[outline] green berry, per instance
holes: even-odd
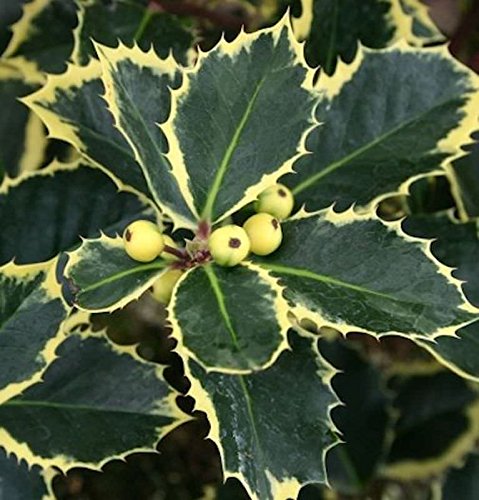
[[[158,301],[164,304],[168,304],[171,298],[174,289],[176,284],[182,275],[183,273],[181,270],[173,269],[167,271],[161,275],[158,279],[153,285],[152,296]]]
[[[259,213],[267,213],[275,217],[280,220],[286,219],[292,212],[294,204],[294,198],[292,192],[285,186],[281,184],[278,184],[271,186],[262,192],[258,197],[258,199],[255,204],[255,210]]]
[[[140,262],[151,262],[160,255],[164,247],[164,239],[159,227],[150,221],[144,220],[137,220],[129,225],[125,230],[123,235],[124,247],[127,254],[133,259]]]
[[[246,258],[250,249],[250,243],[247,235],[244,229],[236,225],[227,225],[213,231],[209,239],[208,244],[209,250],[215,262],[222,266],[232,267],[236,265]]]
[[[282,239],[282,232],[280,223],[278,219],[267,213],[260,213],[252,216],[245,222],[243,226],[249,238],[251,246],[251,252],[257,255],[263,256],[271,254],[280,246]]]

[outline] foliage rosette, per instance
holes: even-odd
[[[345,333],[356,330],[378,337],[395,334],[423,343],[451,337],[476,320],[478,311],[465,297],[458,278],[432,254],[431,241],[406,234],[400,223],[382,221],[374,212],[379,201],[407,191],[415,179],[447,172],[477,126],[479,78],[451,58],[444,47],[419,50],[401,42],[381,51],[360,47],[351,63],[339,63],[334,75],[321,74],[317,83],[286,16],[276,25],[252,34],[242,32],[231,43],[223,39],[209,52],[201,53],[192,67],[181,67],[173,56],[161,57],[138,46],[93,44],[97,56],[82,66],[72,62],[62,74],[50,76],[41,89],[23,100],[44,122],[52,136],[71,143],[84,158],[77,164],[16,182],[6,179],[5,197],[39,179],[59,198],[52,177],[78,174],[81,164],[103,179],[105,192],[121,189],[125,204],[119,203],[117,217],[85,229],[81,243],[71,233],[67,243],[57,246],[56,288],[62,287],[61,303],[88,312],[112,312],[141,297],[168,269],[183,270],[168,307],[168,317],[198,410],[205,411],[211,426],[210,437],[219,449],[225,476],[239,478],[252,498],[291,498],[307,483],[326,483],[326,453],[339,439],[330,412],[338,401],[330,382],[335,371],[317,350],[316,338],[296,326],[303,318]],[[57,345],[58,358],[44,367],[44,381],[10,397],[0,409],[0,423],[6,448],[30,464],[65,469],[80,465],[99,467],[107,460],[136,450],[153,449],[160,438],[185,419],[173,409],[176,395],[166,384],[161,373],[130,350],[121,349],[89,331],[76,331]],[[265,258],[250,257],[231,269],[213,263],[207,247],[209,232],[222,224],[240,219],[262,192],[281,179],[296,194],[296,215],[282,222],[283,242],[278,250]],[[145,264],[128,257],[118,233],[134,217],[154,219],[177,240],[186,239],[175,260],[158,257]],[[85,388],[85,370],[78,370],[78,377],[66,392],[55,390],[79,350],[93,372],[103,360],[112,369],[90,395],[72,389]],[[134,373],[123,389],[135,395],[126,411],[108,396],[116,373]],[[76,446],[64,438],[63,419],[78,419],[82,411],[89,422]],[[120,427],[135,424],[114,440],[109,433],[96,451],[89,445],[98,423],[103,433],[110,418]],[[45,428],[28,428],[28,419],[49,419],[55,446],[48,450]],[[425,86],[421,75],[435,75],[434,89]],[[80,203],[76,208],[80,225],[87,208]]]

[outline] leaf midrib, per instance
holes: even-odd
[[[307,189],[321,179],[338,169],[346,165],[350,162],[389,138],[398,132],[407,127],[422,119],[437,109],[438,109],[456,99],[458,97],[448,99],[439,103],[409,120],[403,122],[389,130],[372,141],[353,151],[342,158],[331,163],[325,168],[303,181],[292,189],[293,194],[296,195]]]
[[[211,217],[216,199],[234,153],[239,143],[242,134],[255,105],[257,98],[267,76],[263,76],[258,83],[248,103],[245,111],[239,123],[227,148],[217,171],[212,185],[208,193],[206,201],[203,209],[201,212],[201,218],[208,221]]]
[[[132,415],[136,415],[146,417],[169,417],[166,415],[144,413],[122,409],[93,407],[86,405],[48,401],[40,401],[23,399],[21,400],[12,400],[8,401],[1,406],[6,407],[35,407],[51,409],[85,411],[101,413],[112,413]]]

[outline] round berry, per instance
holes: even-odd
[[[167,271],[160,276],[157,281],[153,284],[152,295],[157,301],[164,304],[168,304],[171,298],[174,289],[176,284],[182,275],[183,273],[181,270],[173,269]]]
[[[268,213],[280,220],[286,219],[292,212],[294,204],[294,198],[292,192],[285,186],[281,184],[276,184],[264,190],[258,197],[258,199],[255,204],[255,210],[259,213]]]
[[[159,227],[150,221],[144,220],[137,220],[129,225],[125,230],[123,236],[124,245],[126,253],[133,259],[140,262],[151,262],[160,255],[164,247],[164,239]]]
[[[280,223],[278,219],[267,213],[260,213],[252,216],[245,222],[243,226],[249,238],[251,246],[251,252],[257,255],[262,256],[268,255],[272,253],[280,246],[282,239],[282,232]]]
[[[250,243],[247,235],[244,229],[236,225],[227,225],[213,231],[209,238],[208,244],[209,250],[214,261],[221,266],[231,267],[236,265],[243,260],[248,255],[250,248]]]

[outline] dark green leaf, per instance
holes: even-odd
[[[49,130],[49,136],[68,142],[113,178],[119,187],[132,188],[149,197],[149,191],[140,168],[131,149],[119,131],[115,128],[112,117],[102,96],[104,89],[100,78],[101,66],[97,60],[92,60],[88,66],[82,67],[70,65],[66,73],[58,76],[50,77],[44,87],[23,101],[43,120]]]
[[[258,194],[282,175],[292,171],[292,163],[299,153],[305,153],[301,139],[312,124],[312,111],[315,103],[311,89],[312,72],[304,64],[301,50],[287,25],[286,19],[270,30],[249,34],[242,33],[230,44],[223,40],[211,51],[201,56],[196,66],[187,72],[182,88],[173,92],[173,112],[167,123],[162,126],[170,147],[168,157],[181,177],[187,181],[195,207],[201,218],[216,220],[224,218],[255,199]]]
[[[146,207],[136,196],[126,193],[119,193],[113,182],[100,171],[84,165],[80,162],[68,164],[55,163],[37,173],[15,181],[6,180],[0,187],[0,220],[2,220],[2,230],[0,234],[0,264],[15,258],[16,263],[31,263],[49,260],[62,251],[69,250],[80,242],[80,237],[86,238],[98,236],[100,230],[112,236],[117,232],[121,232],[128,223],[146,211]]]
[[[74,0],[33,0],[25,6],[23,15],[19,22],[13,26],[13,36],[3,56],[31,64],[38,72],[61,73],[66,67],[66,62],[73,50],[73,29],[77,23],[77,10]]]
[[[460,499],[467,500],[471,500],[479,498],[479,456],[476,454],[471,454],[467,459],[465,463],[461,468],[451,470],[448,474],[444,483],[440,488],[440,494],[437,498],[443,500],[456,500]]]
[[[327,207],[334,203],[340,211],[352,205],[362,207],[376,204],[379,200],[396,193],[405,193],[411,178],[436,172],[456,155],[461,154],[461,146],[470,142],[469,136],[477,126],[477,110],[479,106],[479,77],[457,63],[444,47],[418,50],[402,46],[382,51],[361,50],[354,63],[349,66],[342,65],[332,78],[321,76],[316,89],[324,96],[316,111],[316,119],[323,124],[309,135],[306,146],[312,153],[300,159],[295,166],[296,174],[287,176],[285,180],[293,189],[298,205],[304,203],[310,211]]]
[[[110,46],[116,46],[119,40],[129,45],[135,40],[143,50],[148,50],[152,44],[154,48],[161,58],[166,58],[171,50],[177,60],[187,64],[187,53],[193,44],[193,32],[185,26],[185,21],[169,14],[148,8],[148,0],[117,0],[109,4],[101,0],[78,0],[81,8],[80,22],[76,30],[75,48],[72,57],[75,63],[82,65],[87,63],[90,56],[95,56],[95,51],[91,40]]]
[[[0,498],[6,500],[40,500],[44,499],[48,492],[46,481],[39,467],[29,468],[25,462],[18,462],[14,455],[8,455],[4,450],[0,448]]]
[[[162,209],[177,225],[185,227],[194,227],[196,217],[185,200],[182,188],[189,189],[180,180],[181,176],[172,170],[171,164],[165,155],[168,150],[168,143],[158,124],[165,122],[171,112],[171,88],[177,88],[182,80],[179,68],[172,58],[162,60],[152,51],[145,53],[137,47],[130,49],[122,45],[116,49],[109,49],[103,46],[96,46],[103,68],[102,78],[106,89],[105,97],[118,127],[123,133],[136,155],[150,189],[151,196]]]
[[[17,266],[13,264],[8,264],[0,269],[0,403],[41,379],[42,372],[54,358],[54,350],[64,339],[62,324],[68,314],[65,305],[61,299],[58,286],[55,284],[53,270],[46,266]]]
[[[20,18],[22,14],[22,7],[26,0],[8,0],[10,1],[0,3],[0,55],[5,50],[11,38],[11,31],[10,26]]]
[[[292,335],[290,342],[293,350],[284,352],[273,366],[266,370],[246,376],[208,373],[192,360],[186,368],[192,384],[190,394],[196,401],[196,409],[206,412],[211,426],[209,437],[215,442],[220,451],[225,478],[234,477],[241,480],[251,497],[265,499],[296,498],[302,485],[309,482],[324,483],[326,479],[324,463],[325,452],[335,441],[329,414],[330,408],[336,401],[329,385],[330,368],[319,356],[311,340]]]
[[[85,240],[78,250],[69,254],[69,260],[64,272],[66,279],[64,286],[64,294],[66,298],[81,309],[98,312],[108,312],[121,307],[138,298],[143,292],[147,290],[165,269],[168,263],[161,258],[149,263],[140,263],[130,258],[125,251],[122,237],[110,238],[104,236],[98,239]]]
[[[476,421],[478,414],[477,394],[467,381],[445,370],[421,375],[396,375],[391,382],[391,387],[395,394],[394,406],[400,414],[394,429],[394,437],[389,454],[385,472],[388,476],[410,480],[429,476],[441,471],[446,467],[457,463],[474,445],[478,432]]]
[[[170,319],[173,323],[173,335],[179,339],[196,361],[200,363],[209,370],[229,372],[247,372],[260,369],[273,363],[281,351],[287,348],[286,335],[289,325],[287,314],[288,305],[282,296],[282,290],[272,278],[260,268],[249,265],[226,268],[211,264],[192,270],[180,283],[170,309]]]
[[[89,333],[72,333],[57,351],[59,358],[48,369],[43,377],[44,381],[28,389],[20,396],[10,400],[0,406],[0,438],[3,446],[27,461],[29,465],[55,466],[64,471],[79,465],[99,467],[107,461],[134,451],[154,451],[157,442],[166,434],[185,420],[185,416],[175,406],[175,393],[162,378],[162,366],[144,361],[136,355],[134,348],[114,346],[102,336],[94,336]]]
[[[375,335],[391,333],[400,333],[412,338],[434,338],[440,335],[452,335],[463,323],[472,321],[477,311],[466,302],[461,292],[459,282],[451,276],[450,271],[429,255],[427,242],[423,240],[410,241],[402,231],[399,223],[386,223],[371,215],[357,215],[352,211],[339,213],[329,210],[317,214],[307,215],[283,223],[283,243],[275,253],[259,262],[279,278],[286,289],[285,295],[295,306],[294,312],[300,319],[308,318],[320,325],[329,325],[346,333],[350,331],[365,331]]]
[[[38,88],[39,83],[25,78],[19,68],[2,61],[0,65],[0,107],[1,111],[0,116],[0,168],[10,176],[17,176],[20,172],[35,170],[43,160],[46,144],[46,135],[41,120],[17,100]]]
[[[388,424],[391,418],[390,411],[390,398],[387,394],[385,385],[378,370],[364,358],[354,344],[344,341],[332,341],[322,340],[319,345],[321,353],[339,372],[332,381],[333,389],[343,404],[332,411],[332,417],[343,441],[328,452],[326,463],[329,483],[333,489],[347,495],[361,494],[367,488],[386,452]]]

